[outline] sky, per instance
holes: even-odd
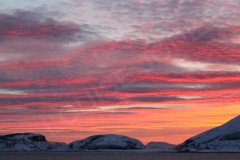
[[[24,132],[34,132],[44,134],[48,140],[69,142],[92,135],[101,134],[119,134],[136,138],[145,143],[152,141],[162,141],[177,144],[196,134],[221,124],[239,115],[240,109],[240,0],[114,0],[1,0],[0,4],[0,134],[4,134]]]

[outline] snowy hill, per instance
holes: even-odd
[[[148,142],[150,143],[146,144],[146,149],[151,150],[165,151],[169,151],[167,152],[171,151],[175,151],[176,145],[171,144],[163,142]]]
[[[68,147],[67,146],[65,143],[53,142],[48,142],[45,137],[45,136],[39,134],[31,133],[15,133],[17,134],[13,134],[2,136],[0,136],[0,151],[59,151],[64,150]]]
[[[202,133],[187,140],[182,144],[176,147],[178,151],[193,151],[214,152],[240,152],[240,116],[237,116],[237,117],[222,125]]]
[[[110,134],[106,134],[108,135],[99,135],[91,136],[85,139],[77,141],[75,141],[70,144],[69,145],[70,150],[78,151],[79,150],[120,150],[139,149],[144,149],[144,146],[139,140],[130,138],[125,136]]]
[[[138,149],[142,149],[145,147],[144,146],[139,140],[130,138],[125,136],[109,134],[107,135],[100,135],[92,136],[82,140],[76,141],[73,142],[68,145],[64,143],[56,142],[48,142],[44,136],[40,134],[30,133],[15,133],[17,134],[12,134],[8,135],[0,136],[0,151],[70,151],[93,150],[119,150]]]

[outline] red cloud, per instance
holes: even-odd
[[[130,77],[130,79],[134,79],[136,81],[156,82],[160,82],[177,83],[233,83],[235,82],[236,83],[240,81],[240,73],[238,72],[228,72],[230,73],[224,72],[195,72],[193,73],[154,73],[144,74],[135,75],[134,77]]]
[[[148,50],[150,50],[154,53],[165,54],[179,58],[183,58],[195,61],[211,62],[228,63],[235,63],[239,62],[240,58],[239,51],[240,53],[240,45],[231,43],[231,39],[235,36],[240,34],[240,26],[230,26],[222,28],[208,26],[204,26],[181,34],[176,36],[174,36],[161,42],[152,44],[148,46]]]

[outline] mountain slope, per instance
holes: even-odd
[[[177,150],[180,151],[200,151],[213,152],[217,151],[222,152],[240,152],[240,116],[235,117],[235,118],[220,126],[207,131],[193,137],[185,141],[184,143],[177,146]]]
[[[75,141],[69,144],[70,151],[71,150],[77,151],[82,150],[119,150],[138,149],[143,149],[144,147],[144,146],[139,140],[130,138],[125,136],[119,135],[109,134],[105,134],[107,135],[99,135],[91,136],[85,139],[77,141]]]

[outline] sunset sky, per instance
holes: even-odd
[[[48,140],[69,142],[92,135],[113,133],[137,138],[145,143],[152,141],[163,141],[177,144],[196,134],[221,124],[237,116],[240,112],[240,0],[1,0],[0,5],[0,135],[19,132],[34,132],[44,134]]]

